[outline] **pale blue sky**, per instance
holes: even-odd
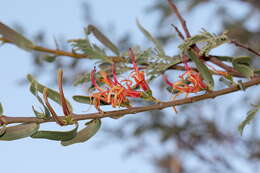
[[[88,142],[70,147],[63,147],[57,142],[42,140],[34,140],[29,138],[10,142],[0,142],[1,154],[1,172],[19,173],[26,172],[35,172],[39,173],[54,172],[65,172],[63,173],[75,172],[79,173],[84,172],[93,172],[97,173],[106,172],[147,173],[152,171],[152,169],[142,156],[136,156],[129,159],[123,159],[122,155],[125,150],[124,144],[117,141],[111,142],[110,136],[106,136],[100,131],[95,137]],[[57,37],[66,36],[66,39],[83,37],[83,29],[85,22],[83,20],[83,12],[80,6],[83,0],[66,1],[58,0],[54,1],[50,0],[41,1],[27,0],[23,1],[17,0],[9,0],[1,2],[0,11],[0,20],[8,25],[12,25],[17,22],[25,28],[29,36],[34,33],[40,30],[46,31],[52,45],[53,36]],[[0,56],[2,59],[0,66],[0,77],[2,80],[0,88],[0,99],[4,106],[6,115],[18,116],[33,115],[31,109],[31,105],[35,103],[34,99],[29,92],[27,86],[18,86],[17,82],[32,71],[30,58],[28,53],[11,45],[5,45],[0,48]],[[140,34],[135,24],[135,18],[146,19],[146,23],[152,22],[153,18],[148,19],[149,16],[145,16],[142,12],[143,7],[147,5],[147,1],[134,0],[128,1],[112,0],[108,1],[100,0],[89,0],[93,8],[92,10],[95,20],[103,26],[115,23],[117,33],[122,34],[127,31]],[[108,144],[103,142],[102,145],[108,145],[104,147],[97,146],[100,141],[107,137],[108,139]],[[107,120],[103,123],[110,123],[111,120]],[[113,121],[113,123],[118,123],[118,121]]]

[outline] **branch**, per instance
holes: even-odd
[[[89,56],[85,54],[79,54],[77,53],[64,51],[56,49],[51,49],[39,46],[38,47],[37,45],[32,48],[31,49],[35,51],[46,53],[50,53],[58,56],[65,56],[70,57],[76,59],[81,59],[88,58]],[[123,57],[114,56],[110,56],[108,57],[114,61],[114,62],[118,62],[123,60]],[[1,37],[0,36],[0,41],[5,42],[3,43],[8,43],[13,44],[12,42],[5,38]]]
[[[178,28],[176,28],[178,27],[172,24],[173,27],[177,33],[179,37],[183,40],[185,40],[185,38]]]
[[[186,22],[182,16],[181,15],[175,4],[170,0],[168,0],[168,3],[173,12],[174,12],[181,23],[181,25],[184,31],[187,38],[190,38],[191,36],[186,24]]]
[[[72,114],[72,118],[76,121],[91,119],[99,118],[112,117],[121,115],[134,114],[148,111],[164,109],[165,108],[180,105],[192,103],[203,100],[231,93],[240,90],[240,87],[237,85],[231,87],[216,91],[209,92],[202,95],[195,96],[177,100],[166,102],[162,102],[155,104],[147,106],[139,107],[135,107],[127,109],[113,111],[109,111],[102,114],[98,113],[80,114]],[[54,122],[54,119],[47,120],[41,119],[39,119],[35,117],[18,117],[2,116],[0,118],[5,124],[20,123],[36,122],[37,123]],[[249,87],[260,84],[260,77],[256,77],[258,78],[254,78],[247,82],[243,83],[244,88],[248,88]],[[60,116],[61,120],[65,118],[65,116]]]
[[[253,49],[247,46],[242,44],[235,40],[231,40],[230,43],[231,43],[238,47],[245,49],[254,54],[258,56],[260,56],[260,53]]]
[[[59,56],[65,56],[73,58],[80,59],[88,58],[88,55],[84,54],[79,54],[71,52],[64,51],[55,49],[51,49],[39,46],[34,46],[32,49],[32,50],[45,53],[50,53]],[[203,58],[207,60],[208,59],[213,63],[219,66],[224,69],[232,75],[236,76],[237,77],[243,77],[242,75],[231,67],[223,63],[219,60],[218,59],[213,57],[214,56],[209,56],[209,58]],[[112,62],[125,62],[125,59],[128,57],[109,56],[108,57],[114,61]],[[183,68],[175,65],[172,66],[167,69],[185,70]],[[13,44],[13,43],[6,39],[2,37],[0,37],[0,41],[4,41],[2,42],[7,43]],[[184,39],[183,35],[180,32],[177,27],[173,25],[173,26],[178,33],[180,37]],[[191,61],[187,58],[186,59],[187,61]]]

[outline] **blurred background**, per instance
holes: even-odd
[[[243,137],[238,133],[237,126],[244,118],[252,103],[259,104],[259,87],[252,87],[245,92],[241,91],[214,99],[178,107],[179,113],[173,113],[172,108],[133,115],[129,115],[117,120],[109,119],[104,119],[101,131],[88,142],[67,147],[62,147],[59,143],[45,140],[35,140],[28,138],[11,142],[0,142],[1,152],[1,171],[14,173],[23,172],[36,172],[40,173],[51,172],[106,172],[149,173],[155,172],[166,173],[213,172],[248,173],[260,171],[260,143],[259,116],[245,129]],[[96,26],[124,51],[131,47],[138,45],[144,48],[152,47],[138,29],[135,22],[137,17],[144,27],[161,40],[165,47],[167,54],[171,56],[178,53],[177,46],[180,42],[171,25],[174,24],[180,27],[176,17],[172,15],[166,0],[134,0],[128,1],[112,0],[108,1],[98,0],[50,1],[52,0],[39,1],[27,0],[23,1],[15,0],[1,1],[0,12],[0,20],[28,37],[40,45],[51,48],[58,48],[70,51],[70,47],[66,41],[70,39],[83,38],[84,34],[83,28],[90,24]],[[81,60],[77,61],[67,57],[57,57],[53,63],[47,63],[45,54],[35,52],[31,53],[26,52],[12,45],[6,44],[0,47],[0,54],[2,61],[0,65],[0,76],[2,80],[0,88],[0,100],[4,107],[5,115],[14,116],[32,116],[31,106],[38,104],[28,90],[28,84],[25,79],[28,73],[32,73],[42,83],[56,88],[56,68],[63,68],[65,72],[65,93],[67,97],[84,92],[86,88],[85,84],[73,88],[73,82],[77,76],[92,69],[93,62],[89,60]],[[192,34],[197,34],[203,28],[210,32],[218,34],[225,30],[229,30],[229,36],[260,51],[260,0],[173,0],[185,18]],[[223,55],[247,55],[245,52],[230,46],[224,46],[212,51],[212,54]],[[156,80],[151,83],[157,98],[170,98],[169,94],[161,89],[166,86],[160,80]],[[74,104],[75,109],[80,113],[94,111],[90,107]],[[57,128],[55,123],[41,126],[46,129]],[[260,63],[259,58],[253,60],[253,66],[259,67]]]

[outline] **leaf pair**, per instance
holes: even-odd
[[[232,63],[234,68],[239,72],[245,77],[249,78],[254,76],[254,70],[250,67],[251,57],[245,56],[240,56],[242,57],[237,57],[233,59]]]
[[[31,87],[30,88],[31,92],[35,95],[44,108],[44,112],[40,112],[36,111],[33,107],[33,110],[36,116],[40,118],[49,118],[50,113],[51,114],[54,120],[60,125],[74,124],[73,123],[73,121],[71,117],[72,110],[72,106],[71,105],[66,99],[63,92],[62,82],[62,78],[63,74],[62,70],[58,70],[58,82],[59,92],[53,90],[43,85],[38,82],[30,75],[26,76],[31,83]],[[56,113],[55,111],[50,104],[48,100],[48,98],[49,98],[62,106],[63,112],[65,116],[66,116],[65,121],[59,118]],[[44,102],[42,100],[37,94],[38,91],[42,93],[43,94]]]
[[[41,84],[31,75],[30,74],[26,76],[28,80],[31,84],[30,90],[33,95],[37,95],[36,91],[37,91],[43,94],[45,88],[49,89],[48,90],[48,97],[55,102],[60,105],[61,105],[60,94],[60,93]],[[69,110],[72,111],[72,107],[68,100],[66,100]],[[60,73],[59,71],[58,73]]]
[[[38,131],[32,135],[30,136],[33,138],[41,138],[51,140],[61,141],[65,141],[70,140],[76,136],[78,127],[78,123],[76,123],[76,127],[69,131]]]
[[[61,141],[61,145],[66,146],[67,146],[77,143],[82,143],[86,141],[96,134],[99,129],[100,129],[101,125],[101,120],[99,119],[95,119],[85,124],[87,126],[81,130],[77,133],[75,137],[70,140],[66,141]]]
[[[101,126],[101,120],[99,119],[95,119],[85,124],[86,126],[78,132],[77,133],[78,127],[78,123],[76,123],[76,127],[73,129],[69,131],[38,131],[32,135],[30,136],[33,138],[46,139],[50,140],[61,141],[61,145],[66,146],[68,146],[77,143],[82,143],[88,140],[97,133]]]

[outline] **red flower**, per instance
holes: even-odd
[[[94,93],[91,95],[93,99],[93,103],[98,110],[101,111],[100,106],[101,101],[102,101],[108,104],[112,105],[112,107],[122,106],[126,106],[128,107],[130,106],[129,101],[127,97],[131,97],[136,98],[141,97],[142,93],[138,91],[132,90],[134,89],[130,86],[132,85],[132,81],[128,80],[124,80],[120,82],[125,82],[126,86],[126,87],[117,80],[116,72],[115,70],[115,66],[113,63],[112,67],[113,79],[112,81],[108,76],[106,72],[102,71],[100,71],[100,75],[102,76],[102,82],[106,85],[107,89],[104,89],[97,85],[94,75],[96,71],[95,67],[94,69],[91,73],[91,79],[92,83],[94,86],[99,92]]]
[[[106,89],[101,88],[96,82],[94,75],[96,71],[95,67],[94,69],[91,73],[91,80],[93,85],[98,92],[92,94],[91,96],[93,99],[93,103],[98,110],[101,111],[100,106],[101,101],[106,103],[110,105],[112,105],[112,107],[124,106],[129,107],[130,105],[128,98],[128,97],[135,98],[141,98],[152,101],[157,101],[153,96],[152,98],[152,93],[145,79],[144,71],[139,71],[139,70],[135,61],[135,57],[132,50],[130,48],[129,51],[129,55],[132,59],[133,67],[134,71],[131,73],[131,77],[132,77],[135,83],[131,80],[126,79],[119,82],[117,78],[115,64],[112,64],[112,69],[113,79],[110,79],[105,71],[100,71],[100,74],[102,78],[101,82],[102,82],[106,85]],[[136,90],[139,86],[144,91],[136,91]]]
[[[203,82],[203,80],[199,73],[191,69],[187,63],[188,62],[184,62],[186,72],[179,76],[180,80],[175,82],[176,83],[171,83],[165,75],[164,78],[164,79],[167,84],[171,86],[174,92],[177,93],[173,98],[175,100],[176,97],[183,93],[187,94],[185,96],[186,98],[189,94],[190,93],[196,93],[203,90],[207,89],[207,87]],[[176,112],[177,112],[175,107],[173,107],[175,111]]]
[[[131,77],[135,80],[136,84],[135,83],[134,88],[138,88],[136,87],[140,86],[144,92],[151,92],[151,90],[145,79],[144,71],[139,71],[139,67],[138,69],[135,59],[135,56],[131,48],[129,50],[129,55],[132,59],[133,68],[134,70],[131,75]]]

